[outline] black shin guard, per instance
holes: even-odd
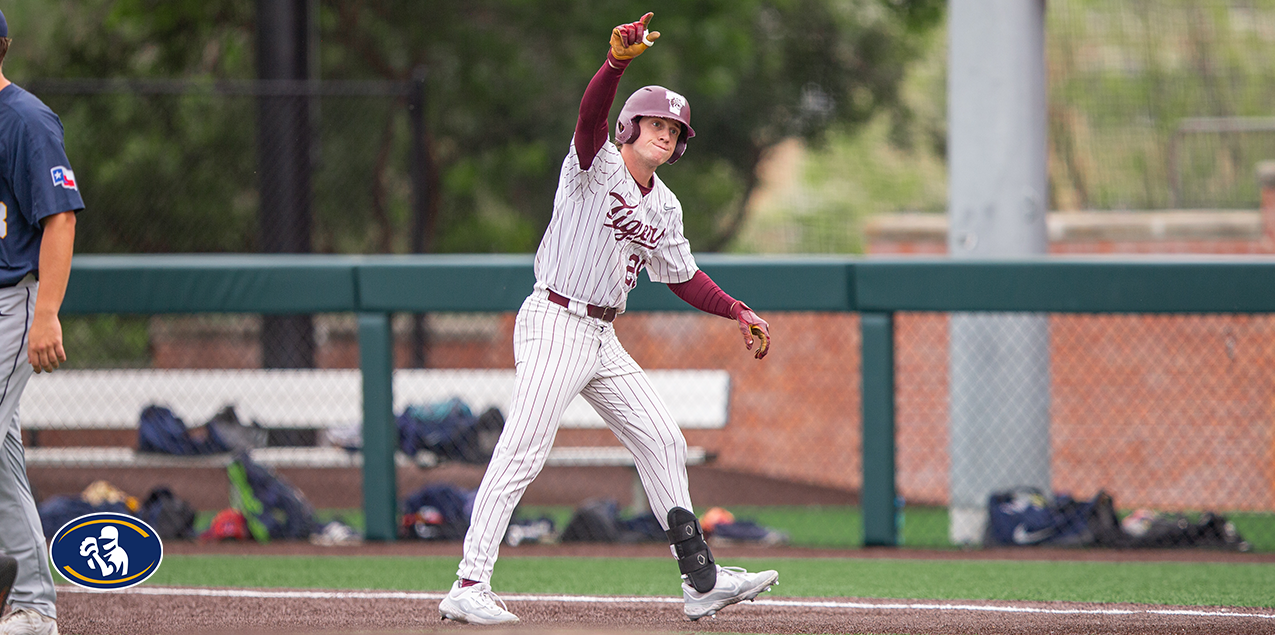
[[[668,521],[669,529],[666,533],[673,548],[674,554],[677,559],[680,572],[685,576],[696,591],[703,593],[713,589],[715,585],[717,572],[715,562],[703,535],[702,529],[695,515],[684,508],[674,507],[668,512]]]

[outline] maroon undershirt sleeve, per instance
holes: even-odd
[[[588,170],[597,153],[609,139],[609,132],[607,118],[615,97],[621,75],[631,60],[618,60],[608,51],[606,60],[590,82],[583,96],[574,136],[574,142],[581,169]]]
[[[704,312],[732,319],[738,319],[731,312],[737,301],[726,293],[701,270],[697,270],[691,279],[685,282],[668,284],[669,288],[683,300],[692,306]]]

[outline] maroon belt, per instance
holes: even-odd
[[[604,307],[588,304],[587,307],[587,315],[593,318],[600,319],[606,322],[613,322],[616,317],[618,312],[616,308],[612,307]],[[570,300],[552,290],[548,290],[548,296],[549,300],[565,308],[569,308]]]

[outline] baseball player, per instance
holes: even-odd
[[[692,508],[685,465],[686,440],[644,372],[618,342],[612,322],[625,310],[626,298],[644,268],[652,281],[668,284],[679,297],[700,310],[738,321],[747,348],[760,360],[770,349],[769,325],[746,305],[726,294],[696,265],[683,230],[681,203],[655,174],[657,166],[678,161],[694,133],[686,98],[658,85],[641,88],[626,101],[615,127],[615,143],[610,143],[607,118],[623,71],[661,35],[647,30],[651,12],[638,21],[613,28],[608,55],[583,95],[573,141],[562,166],[552,217],[534,260],[535,286],[517,314],[514,334],[516,386],[510,414],[476,496],[457,581],[439,606],[441,618],[480,624],[517,622],[488,584],[512,513],[527,486],[542,469],[567,404],[582,394],[632,455],[651,506],[668,536],[683,579],[684,613],[693,621],[736,602],[752,599],[777,581],[777,571],[752,572],[716,565]]]
[[[77,211],[84,208],[76,180],[65,153],[61,121],[43,102],[3,77],[3,59],[9,48],[8,24],[0,13],[0,440],[0,552],[16,560],[17,572],[8,598],[13,610],[0,621],[0,635],[57,635],[56,598],[45,539],[27,478],[17,412],[20,396],[33,372],[52,372],[66,359],[58,315],[70,271]]]

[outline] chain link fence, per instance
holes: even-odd
[[[903,546],[949,548],[986,543],[1004,519],[993,512],[1040,506],[1058,522],[1083,514],[1089,526],[1094,508],[1108,503],[1125,545],[1275,551],[1275,432],[1272,428],[1275,324],[1268,315],[1129,315],[900,313],[895,321],[898,517]],[[40,497],[77,496],[101,479],[139,499],[164,486],[199,510],[195,532],[205,532],[218,511],[237,504],[232,451],[179,457],[139,451],[141,410],[151,404],[167,406],[184,421],[196,443],[220,431],[223,441],[254,443],[251,456],[295,487],[314,509],[317,533],[332,518],[361,529],[362,488],[357,319],[351,314],[314,315],[316,369],[261,369],[261,318],[231,315],[70,317],[65,321],[72,368],[33,379],[22,404],[31,479]],[[767,311],[777,345],[763,363],[746,354],[734,325],[709,315],[629,313],[615,323],[622,343],[648,372],[682,425],[689,447],[692,498],[700,515],[723,525],[714,541],[848,548],[863,544],[859,494],[862,478],[858,314]],[[412,316],[395,318],[395,415],[399,423],[397,485],[402,539],[457,539],[463,534],[467,497],[477,488],[512,394],[512,313],[430,314],[429,369],[412,368]],[[507,541],[656,540],[636,474],[618,443],[582,402],[566,414],[548,465],[526,493]],[[1095,545],[1093,536],[1026,526],[1018,536]],[[970,337],[970,322],[980,320],[992,345]],[[233,406],[241,427],[225,433],[226,406]],[[1019,490],[1017,495],[988,505],[991,495]]]
[[[1269,551],[1275,547],[1275,429],[1272,425],[1275,352],[1270,345],[1274,321],[1267,315],[1144,315],[990,314],[1001,350],[980,349],[983,360],[972,360],[956,343],[960,321],[970,314],[905,313],[896,321],[898,486],[906,502],[905,545],[945,546],[983,540],[993,531],[1007,530],[1000,544],[1104,540],[1083,534],[1096,529],[1068,523],[1070,514],[1087,514],[1091,504],[1112,505],[1121,534],[1105,538],[1116,546],[1190,547]],[[1023,522],[1025,529],[1014,536],[1015,524],[993,526],[985,505],[977,529],[964,528],[949,507],[960,478],[975,478],[983,501],[995,493],[1030,487],[1045,498],[1058,497],[1058,506],[1026,495],[997,499],[1009,511],[1002,520]],[[954,438],[957,419],[970,413],[971,403],[990,394],[997,399],[979,410],[980,419],[966,439]],[[1021,512],[1034,503],[1053,515],[1054,536]],[[974,365],[995,354],[1013,374],[977,372]],[[1046,410],[1022,407],[1043,397]],[[1028,530],[1045,532],[1030,538]],[[971,454],[983,462],[968,462]]]

